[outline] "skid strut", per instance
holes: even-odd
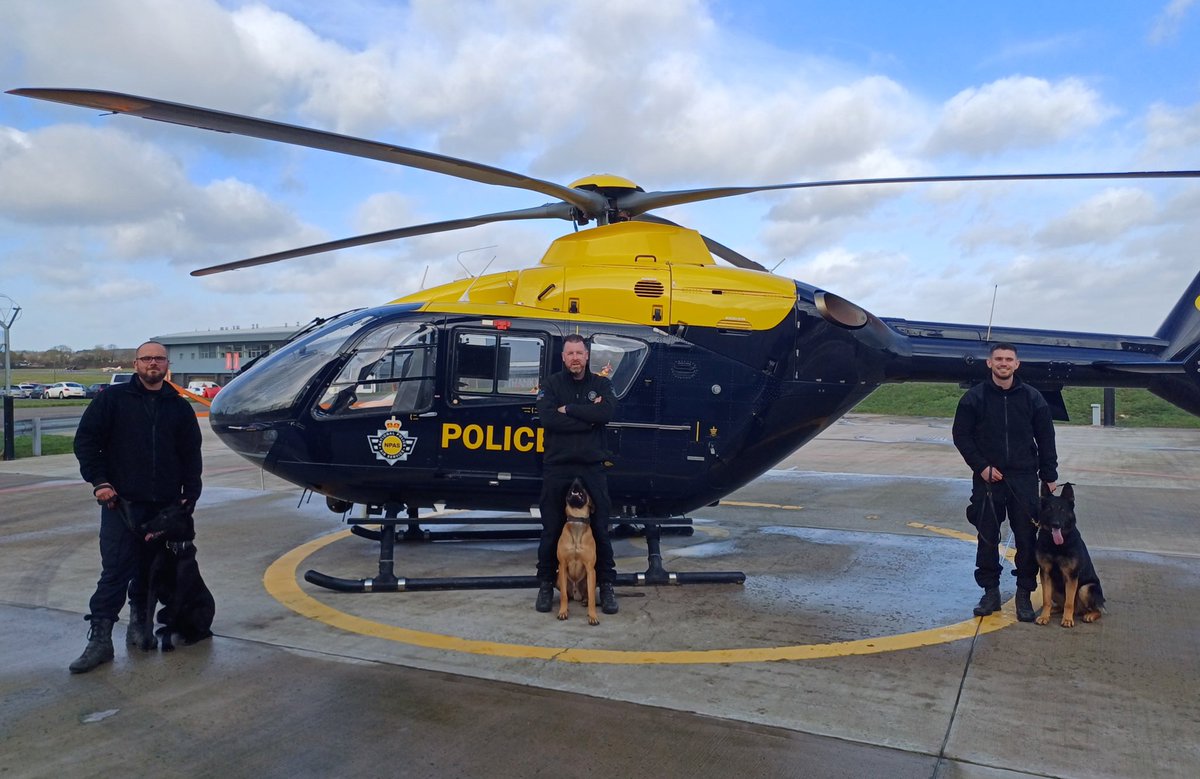
[[[394,568],[395,542],[486,539],[537,539],[540,535],[540,522],[537,529],[428,531],[421,528],[420,524],[520,524],[523,520],[511,518],[433,519],[418,520],[416,509],[407,509],[408,518],[399,518],[401,506],[389,504],[384,507],[384,518],[370,522],[379,525],[379,530],[369,530],[356,524],[350,529],[355,535],[377,541],[380,549],[378,575],[372,578],[350,579],[330,576],[311,569],[304,573],[305,581],[330,590],[357,593],[419,591],[535,588],[540,584],[535,576],[496,576],[417,578],[397,577]],[[648,586],[708,583],[743,584],[746,578],[743,572],[670,572],[662,564],[661,539],[663,535],[692,535],[691,519],[675,517],[663,519],[640,518],[635,521],[616,521],[611,536],[626,537],[637,534],[636,526],[643,526],[647,547],[648,568],[643,573],[617,573],[616,586]]]

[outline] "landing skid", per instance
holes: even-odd
[[[411,509],[407,518],[399,518],[399,507],[387,506],[383,519],[371,519],[370,524],[379,524],[379,530],[370,530],[354,523],[351,533],[380,543],[379,572],[375,578],[349,579],[330,576],[311,569],[304,573],[305,582],[339,592],[385,592],[537,588],[540,581],[534,576],[504,576],[409,578],[396,576],[394,569],[395,542],[451,540],[537,539],[540,535],[540,522],[510,517],[476,518],[418,518]],[[648,568],[642,573],[617,573],[615,585],[634,586],[696,584],[743,584],[746,578],[743,572],[670,572],[662,565],[661,540],[662,535],[693,535],[690,518],[672,517],[659,519],[616,520],[611,534],[616,538],[644,535],[647,546]],[[537,528],[525,529],[432,531],[421,528],[421,524],[518,524],[535,523]]]

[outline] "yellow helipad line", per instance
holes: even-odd
[[[720,505],[725,506],[749,507],[758,508],[768,508],[790,510],[804,510],[803,506],[788,505],[768,503],[733,501],[722,501]]]
[[[971,619],[942,627],[889,636],[833,643],[703,650],[645,651],[589,649],[550,647],[476,640],[398,627],[351,615],[324,604],[302,590],[297,579],[297,570],[302,562],[317,551],[350,535],[350,530],[343,530],[313,540],[281,556],[264,572],[263,583],[268,593],[286,607],[301,615],[345,631],[433,649],[500,657],[551,660],[563,662],[607,664],[687,664],[742,663],[814,659],[871,654],[915,648],[971,638],[978,633],[995,632],[1016,622],[1008,607],[987,617]],[[972,542],[974,537],[955,531],[917,523],[908,523],[913,527]]]

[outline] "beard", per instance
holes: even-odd
[[[152,387],[162,384],[165,379],[165,371],[160,371],[156,369],[148,369],[137,374],[142,383],[147,386]]]

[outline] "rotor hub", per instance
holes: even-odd
[[[579,214],[576,220],[578,224],[585,224],[594,218],[600,225],[628,221],[630,216],[620,211],[615,202],[622,196],[634,192],[644,192],[643,188],[629,179],[611,174],[593,174],[574,181],[569,185],[571,188],[598,193],[606,199],[608,206],[602,214]]]

